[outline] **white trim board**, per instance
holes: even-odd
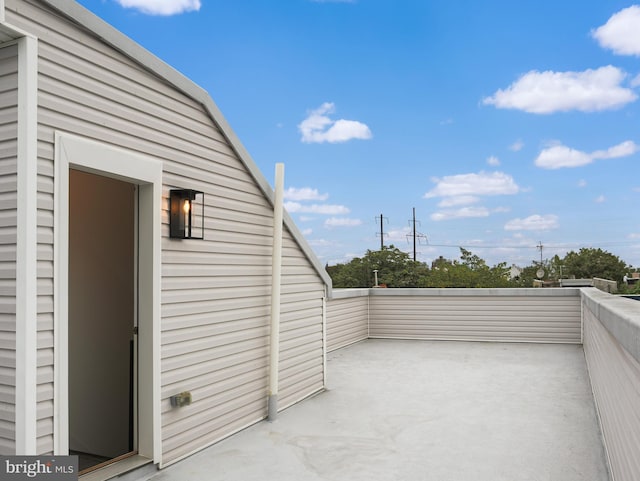
[[[146,246],[139,252],[139,278],[146,281],[141,283],[138,295],[139,309],[139,372],[138,405],[143,407],[138,414],[138,451],[140,455],[161,464],[160,371],[160,322],[162,163],[156,159],[71,134],[56,131],[55,140],[55,196],[54,231],[55,297],[54,318],[55,340],[55,418],[54,437],[56,454],[67,454],[69,449],[68,374],[68,289],[69,169],[72,168],[130,182],[139,186],[139,219],[138,228],[140,245]]]
[[[35,455],[37,450],[37,76],[38,48],[37,39],[30,37],[23,37],[18,40],[18,128],[17,153],[17,221],[16,254],[16,317],[15,448],[16,454]]]

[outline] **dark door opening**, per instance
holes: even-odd
[[[75,170],[69,170],[69,451],[79,455],[81,473],[134,453],[135,409],[134,403],[135,393],[135,286],[135,184]]]

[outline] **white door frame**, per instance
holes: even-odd
[[[118,179],[138,185],[139,189],[138,218],[138,245],[142,247],[138,251],[138,305],[139,309],[138,326],[139,331],[138,342],[138,454],[161,464],[160,371],[160,321],[162,164],[159,160],[117,147],[63,132],[55,132],[55,158],[54,269],[54,346],[55,356],[54,379],[54,453],[63,455],[68,454],[69,444],[68,352],[69,208],[69,172],[70,168]]]

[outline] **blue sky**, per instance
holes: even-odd
[[[207,90],[268,180],[273,183],[274,164],[285,163],[286,207],[323,263],[343,262],[380,247],[380,215],[384,215],[384,241],[411,253],[410,220],[415,207],[419,233],[418,260],[429,262],[439,256],[457,259],[461,245],[494,264],[502,261],[524,266],[541,257],[537,245],[542,242],[544,259],[584,247],[600,247],[640,267],[640,5],[613,0],[464,1],[386,0],[319,1],[305,0],[83,0],[79,2]]]

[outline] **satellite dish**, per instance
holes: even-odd
[[[538,279],[542,279],[544,277],[545,273],[544,269],[543,268],[539,268],[536,273],[536,277],[537,275]]]

